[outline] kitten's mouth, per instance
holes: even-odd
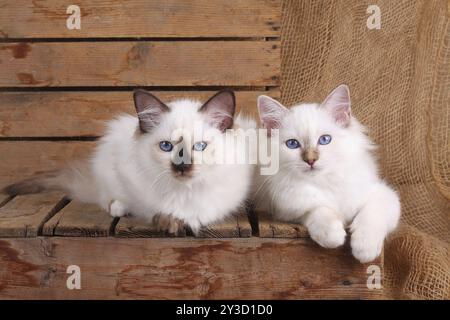
[[[182,180],[188,179],[192,177],[193,175],[193,168],[192,164],[183,163],[179,164],[176,165],[172,163],[172,171],[174,176],[179,179]]]
[[[310,172],[314,172],[318,171],[317,166],[310,166],[304,169],[302,170],[307,173]]]
[[[190,173],[186,172],[182,172],[176,171],[178,172],[174,172],[174,177],[181,180],[185,180],[191,178],[192,178],[193,175]]]

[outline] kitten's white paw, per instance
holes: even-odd
[[[346,236],[346,232],[341,221],[335,220],[327,224],[318,222],[318,221],[313,222],[308,225],[308,230],[312,239],[316,242],[321,246],[327,248],[336,248],[344,244]]]
[[[372,261],[378,257],[381,253],[383,245],[384,238],[369,231],[364,229],[359,229],[354,232],[351,237],[351,244],[353,256],[357,259],[362,263],[366,263]]]
[[[127,214],[127,210],[125,206],[119,201],[118,200],[114,200],[110,205],[110,209],[109,212],[112,217],[122,217],[126,215]]]
[[[157,230],[159,231],[166,232],[172,235],[177,235],[184,230],[185,230],[185,223],[181,220],[172,216],[173,215],[161,214],[157,214],[152,218],[152,222]]]

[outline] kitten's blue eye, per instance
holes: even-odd
[[[290,139],[286,141],[286,146],[291,149],[295,149],[300,147],[300,142],[299,144],[298,140],[294,139]]]
[[[161,141],[159,144],[159,146],[162,151],[169,152],[173,149],[173,146],[171,142],[167,141]]]
[[[193,149],[196,151],[202,151],[206,148],[207,144],[206,142],[201,141],[199,142],[198,142],[193,145]]]
[[[318,143],[321,145],[326,145],[330,143],[332,139],[333,138],[329,135],[323,135],[319,137]]]

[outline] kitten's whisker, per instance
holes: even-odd
[[[144,167],[146,168],[141,168],[141,170],[139,170],[138,169],[137,174],[140,175],[144,174],[153,169],[154,168],[148,167]]]
[[[152,184],[150,187],[150,189],[154,189],[153,188],[165,175],[166,174],[170,171],[169,170],[165,170],[163,171],[157,175]]]
[[[266,186],[266,185],[273,176],[268,176],[259,187],[255,193],[254,194],[252,198],[252,201],[255,201],[259,193],[262,189],[262,188]]]

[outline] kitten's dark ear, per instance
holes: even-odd
[[[201,107],[199,111],[206,114],[208,122],[214,127],[222,131],[231,128],[233,124],[233,119],[236,107],[235,98],[234,92],[230,90],[222,90],[217,93],[213,96]]]
[[[135,90],[133,94],[135,107],[138,117],[139,121],[139,125],[142,132],[148,132],[159,124],[161,116],[164,112],[170,111],[171,110],[162,102],[152,94],[142,89],[137,89],[139,90]]]
[[[321,106],[331,113],[334,118],[338,124],[343,125],[341,126],[346,127],[350,124],[351,116],[351,103],[349,89],[347,85],[340,85],[330,93],[328,97],[322,102]]]
[[[271,129],[277,129],[280,127],[282,118],[290,111],[279,102],[270,97],[263,95],[258,97],[257,103],[260,119],[263,127],[269,130],[269,135]]]

